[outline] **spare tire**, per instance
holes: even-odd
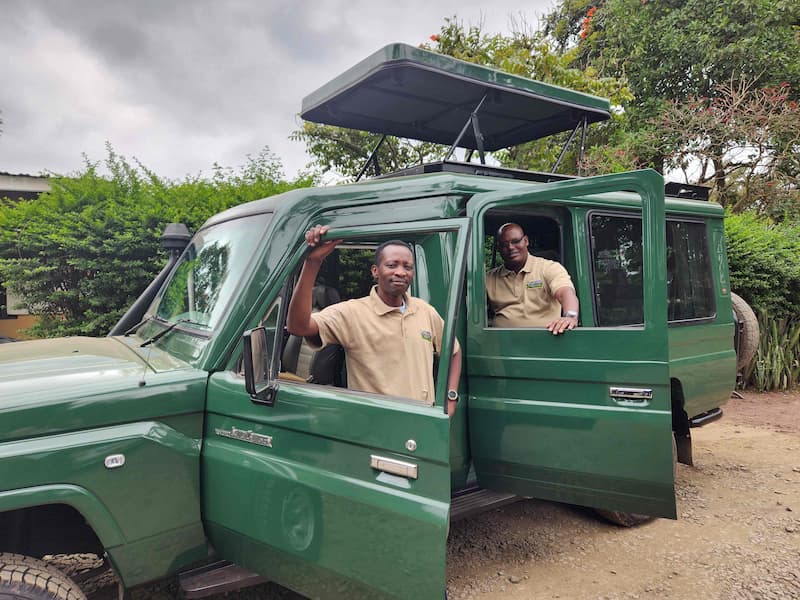
[[[754,312],[744,299],[735,293],[731,293],[731,300],[734,313],[737,321],[742,329],[736,345],[737,359],[737,370],[742,371],[750,365],[756,353],[758,347],[760,330],[758,320]]]

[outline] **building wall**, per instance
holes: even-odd
[[[30,339],[30,336],[23,335],[22,331],[32,326],[37,322],[38,318],[32,315],[23,315],[11,318],[0,319],[0,336],[9,337],[19,339]]]
[[[22,199],[27,200],[37,198],[40,194],[50,190],[49,178],[22,174],[16,174],[0,172],[0,198],[8,198],[13,201]],[[36,323],[37,317],[24,313],[28,312],[13,308],[18,303],[19,299],[11,296],[5,297],[6,291],[0,286],[0,305],[7,306],[6,310],[0,309],[0,336],[10,337],[20,339],[25,339],[30,336],[25,336],[21,332]]]

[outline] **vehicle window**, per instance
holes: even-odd
[[[285,381],[332,386],[364,391],[372,389],[371,381],[393,400],[434,403],[437,354],[442,340],[427,326],[403,343],[386,337],[376,338],[357,316],[359,309],[351,306],[345,319],[328,316],[328,332],[335,332],[342,345],[333,344],[317,350],[303,338],[284,331],[280,352],[275,355],[280,358],[279,378]],[[320,312],[338,303],[368,296],[375,282],[371,270],[375,250],[383,239],[343,243],[324,260],[312,291],[312,312]],[[447,294],[452,284],[450,271],[455,234],[451,232],[434,232],[406,240],[413,249],[415,264],[409,294],[430,303],[442,315],[446,313]],[[412,376],[400,369],[387,369],[385,364],[395,352],[402,352],[406,346],[421,354],[398,356],[397,361],[407,361]],[[406,323],[405,327],[421,327],[425,317],[423,311]],[[291,294],[299,276],[300,265],[287,284]],[[415,395],[408,392],[413,386]],[[426,370],[430,367],[430,379]]]
[[[509,258],[522,261],[534,256],[536,260],[533,273],[524,276],[527,291],[516,288],[519,283],[512,283],[502,275],[505,271],[501,269],[485,277],[486,287],[486,324],[489,328],[506,327],[542,328],[561,313],[561,307],[549,290],[549,284],[569,283],[571,259],[565,256],[562,236],[566,213],[540,207],[520,206],[513,209],[496,209],[487,212],[484,222],[484,272],[487,273],[504,265],[503,250],[498,243],[498,232],[505,224],[516,224],[528,239],[527,256],[522,247],[522,238],[509,240],[517,250],[509,249]],[[544,261],[559,263],[563,269]],[[512,281],[517,282],[519,276]]]
[[[709,318],[715,316],[714,289],[705,223],[668,220],[666,229],[667,247],[668,317],[670,322]]]
[[[591,247],[591,256],[594,286],[596,320],[597,326],[641,325],[644,321],[642,254],[642,223],[640,218],[616,215],[591,214],[590,219]]]
[[[487,215],[484,228],[485,232],[484,244],[485,254],[485,269],[489,270],[501,264],[502,260],[496,245],[496,233],[503,224],[510,222],[518,223],[522,227],[529,239],[528,252],[533,255],[563,263],[561,244],[561,227],[557,220],[549,216],[527,214],[519,212],[510,213],[505,211],[490,211]]]
[[[262,238],[272,214],[262,214],[224,222],[200,231],[195,235],[173,271],[169,282],[162,290],[151,310],[159,319],[172,323],[181,320],[186,321],[188,327],[195,327],[202,330],[211,330],[217,325],[240,279],[253,255],[256,245]]]
[[[373,261],[374,249],[378,244],[341,245],[323,262],[312,293],[312,312],[316,312],[341,301],[363,297],[369,294],[373,283],[370,270]],[[346,387],[346,372],[343,353],[336,349],[324,349],[321,354],[311,348],[303,338],[287,334],[281,353],[281,363],[280,372],[282,379]]]

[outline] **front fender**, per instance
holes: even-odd
[[[59,485],[46,485],[0,492],[0,512],[29,508],[46,505],[61,504],[69,505],[79,512],[93,530],[105,548],[117,546],[124,543],[125,539],[121,529],[111,514],[99,499],[86,489],[75,485],[61,484]]]

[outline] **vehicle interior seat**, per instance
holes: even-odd
[[[299,380],[324,385],[334,385],[342,387],[346,384],[343,372],[344,360],[344,349],[337,345],[328,346],[319,351],[314,351],[301,336],[289,335],[283,349],[281,360],[281,372],[296,376]],[[336,288],[326,285],[322,282],[318,282],[312,289],[312,312],[317,312],[342,300]]]

